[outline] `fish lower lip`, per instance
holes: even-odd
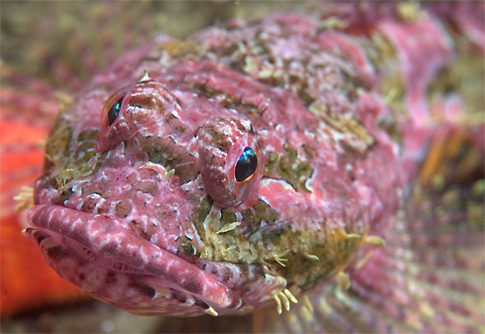
[[[225,285],[201,271],[196,267],[173,254],[162,249],[140,237],[119,217],[106,215],[86,213],[56,205],[42,204],[33,207],[28,214],[28,218],[32,226],[26,229],[25,234],[35,242],[41,244],[33,236],[34,232],[43,230],[50,234],[56,234],[72,240],[97,256],[104,257],[132,268],[144,275],[150,275],[160,278],[169,285],[193,295],[214,307],[222,309],[241,307],[242,302],[239,296]]]

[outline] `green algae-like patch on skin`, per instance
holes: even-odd
[[[267,204],[263,201],[258,201],[253,207],[242,212],[244,218],[243,219],[246,225],[250,232],[250,233],[254,230],[258,230],[263,222],[267,224],[271,224],[275,222],[278,218],[278,213]]]
[[[257,263],[266,265],[271,273],[285,278],[289,286],[295,284],[300,288],[308,289],[314,285],[320,280],[332,277],[346,266],[350,260],[354,251],[361,243],[361,238],[347,238],[347,233],[342,230],[332,230],[324,232],[296,230],[289,225],[273,226],[279,215],[261,200],[252,208],[242,212],[243,222],[227,231],[219,233],[226,226],[234,222],[236,215],[230,211],[212,212],[206,216],[204,221],[198,230],[203,230],[202,239],[205,246],[201,253],[202,258],[215,261],[228,260],[234,263]],[[266,227],[261,227],[263,222]]]
[[[377,31],[372,33],[370,40],[366,39],[362,40],[362,45],[368,49],[369,58],[381,75],[380,83],[379,86],[382,91],[382,95],[386,104],[390,107],[391,112],[397,116],[407,114],[405,103],[406,88],[402,73],[398,56],[393,46],[383,33]]]
[[[322,120],[333,129],[338,131],[337,132],[340,136],[344,135],[344,138],[338,141],[345,147],[343,148],[347,150],[351,153],[355,153],[364,154],[375,142],[375,140],[364,126],[350,117],[343,116],[327,111],[322,111]]]
[[[314,231],[296,231],[289,228],[284,230],[276,237],[272,238],[271,235],[263,235],[274,242],[260,247],[261,251],[268,248],[272,248],[272,252],[266,252],[264,256],[265,262],[272,263],[271,267],[278,275],[283,276],[288,281],[289,285],[295,284],[302,288],[307,289],[317,284],[320,280],[332,277],[346,266],[350,260],[355,250],[360,244],[360,240],[355,240],[347,239],[345,231],[339,230],[334,230],[326,231],[326,235],[322,238],[322,233],[318,233]],[[279,254],[284,254],[284,267],[275,259]]]
[[[463,122],[473,123],[482,120],[485,112],[485,102],[483,98],[483,90],[485,87],[485,72],[483,59],[483,55],[477,52],[471,53],[466,51],[472,47],[468,41],[463,37],[457,36],[455,41],[459,46],[455,61],[447,67],[440,71],[438,75],[430,84],[428,88],[428,103],[432,104],[440,101],[450,92],[456,92],[464,99],[466,116],[463,117]]]
[[[240,229],[237,228],[224,233],[218,233],[226,224],[234,222],[235,214],[226,210],[222,210],[222,213],[211,211],[206,217],[202,224],[204,232],[201,237],[204,241],[204,247],[203,258],[217,261],[228,260],[233,263],[253,263],[258,262],[258,255],[255,246],[248,241],[248,237],[242,233]]]
[[[197,162],[184,147],[177,147],[170,138],[159,138],[151,137],[145,139],[143,152],[148,152],[149,157],[149,161],[163,166],[167,172],[173,169],[175,174],[179,179],[181,183],[185,183],[189,181],[194,180],[197,174],[197,169],[193,167],[196,166]]]
[[[268,162],[266,166],[266,175],[277,175],[292,185],[296,191],[303,191],[310,192],[310,190],[306,188],[305,183],[311,177],[313,170],[310,165],[311,158],[310,154],[304,159],[298,156],[297,151],[289,144],[285,144],[283,147],[285,151],[281,154],[274,153],[272,152],[268,153]]]
[[[67,121],[64,117],[60,116],[57,119],[52,129],[46,144],[46,152],[45,154],[47,159],[45,169],[50,168],[54,165],[58,164],[62,161],[64,157],[68,155],[69,143],[71,139],[72,132]]]
[[[77,144],[73,151],[69,152],[70,143],[73,135],[71,123],[61,115],[56,122],[46,143],[46,164],[44,168],[53,174],[57,180],[58,186],[60,192],[65,192],[65,187],[70,180],[89,175],[94,172],[100,167],[95,147],[98,136],[98,130],[88,130],[79,134],[76,140]]]

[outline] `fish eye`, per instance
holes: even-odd
[[[108,117],[109,125],[111,126],[114,122],[118,116],[121,109],[122,103],[125,97],[125,95],[123,95],[114,103],[108,111]]]
[[[163,128],[164,124],[158,121],[163,118],[164,114],[169,112],[174,108],[180,108],[175,98],[165,86],[157,81],[144,79],[134,84],[126,86],[112,93],[103,103],[100,113],[100,121],[99,126],[98,141],[96,145],[96,151],[103,152],[113,149],[121,143],[129,140],[135,137],[145,137],[140,133],[145,127],[154,130]]]
[[[206,122],[198,131],[198,147],[200,171],[205,191],[219,205],[224,208],[235,208],[248,200],[259,185],[264,169],[261,146],[258,135],[249,120],[234,118],[218,118]]]
[[[235,171],[235,175],[236,181],[241,182],[245,181],[253,175],[257,168],[258,163],[258,159],[253,149],[248,146],[247,145],[238,160],[236,164]]]
[[[101,126],[109,128],[118,120],[123,112],[123,110],[127,108],[130,98],[129,92],[132,87],[125,87],[111,94],[104,104],[101,115]]]
[[[114,138],[121,138],[120,131],[119,123],[122,121],[131,100],[131,92],[132,86],[127,86],[111,94],[107,100],[105,101],[100,114],[100,131],[97,149],[103,151],[118,143],[118,139]]]

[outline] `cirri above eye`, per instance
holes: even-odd
[[[223,207],[236,207],[248,200],[259,184],[264,169],[260,143],[257,134],[249,121],[236,118],[220,118],[206,122],[198,131],[198,146],[200,170],[205,190],[211,196],[214,201]]]

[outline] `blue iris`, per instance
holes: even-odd
[[[236,165],[235,170],[235,175],[237,182],[241,182],[247,179],[254,174],[257,168],[258,160],[256,154],[252,148],[246,146],[239,159]]]

